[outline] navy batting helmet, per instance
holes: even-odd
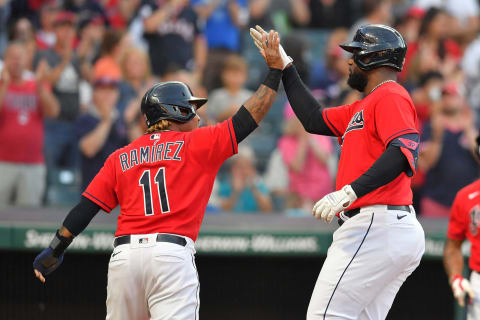
[[[142,113],[145,114],[147,126],[151,126],[157,123],[161,120],[169,120],[182,123],[188,122],[195,117],[197,109],[207,102],[207,99],[193,96],[191,89],[184,83],[176,81],[169,81],[156,84],[146,92],[142,99],[141,108]]]
[[[342,44],[340,47],[345,50],[353,53],[353,59],[361,70],[368,71],[378,67],[385,66],[392,67],[398,71],[402,70],[407,49],[407,45],[399,32],[393,28],[385,25],[377,24],[371,24],[359,28],[356,32],[353,41]]]

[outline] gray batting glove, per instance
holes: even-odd
[[[315,217],[315,218],[320,219],[324,222],[330,223],[336,214],[344,210],[354,202],[358,198],[354,191],[350,185],[346,185],[340,190],[330,193],[326,195],[313,206],[312,213]]]
[[[262,43],[262,34],[268,35],[266,34],[268,34],[264,29],[257,25],[256,30],[252,28],[250,28],[250,34],[255,44],[259,50],[261,54],[265,57],[264,52],[263,54],[264,50]],[[280,54],[283,64],[283,70],[290,63],[294,60],[289,56],[286,53],[281,44],[279,46],[279,50]]]

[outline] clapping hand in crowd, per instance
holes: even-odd
[[[1,73],[1,77],[2,85],[6,86],[10,83],[11,79],[11,77],[6,67],[4,66]]]
[[[48,75],[50,71],[50,68],[46,60],[44,59],[42,59],[39,63],[36,70],[35,75],[36,82],[40,84],[45,82],[48,81]]]

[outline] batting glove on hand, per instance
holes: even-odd
[[[318,219],[320,219],[324,222],[330,223],[334,217],[337,213],[342,211],[353,203],[357,198],[355,193],[350,185],[346,185],[340,190],[330,193],[325,196],[315,204],[312,210],[312,214]]]
[[[263,34],[267,35],[267,33],[264,29],[257,25],[256,30],[252,28],[250,28],[250,34],[255,44],[264,58],[265,58],[264,49],[262,43],[262,34]],[[283,66],[282,70],[290,63],[294,60],[289,56],[286,53],[281,44],[279,46],[280,57],[282,58]]]
[[[61,254],[58,258],[53,255],[53,248],[49,247],[44,249],[41,253],[37,255],[33,263],[33,268],[38,271],[44,276],[49,274],[58,268],[63,261],[64,255],[65,254]]]
[[[464,307],[465,303],[465,297],[467,293],[470,298],[474,298],[474,293],[470,283],[467,279],[464,278],[460,275],[455,275],[451,283],[451,285],[454,297],[456,298],[460,306]]]

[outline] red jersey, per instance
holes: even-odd
[[[39,164],[44,162],[43,147],[43,137],[44,133],[43,124],[43,117],[38,98],[37,91],[37,83],[33,80],[26,80],[19,84],[15,83],[10,83],[7,88],[0,110],[0,161],[6,162],[17,163]],[[43,89],[48,90],[47,86]]]
[[[417,118],[414,105],[407,91],[400,85],[395,82],[387,82],[377,88],[361,100],[349,105],[326,109],[322,112],[324,119],[331,130],[339,139],[341,146],[341,151],[336,182],[336,189],[338,190],[354,181],[367,171],[381,155],[392,140],[404,134],[417,133]],[[396,179],[356,200],[348,209],[352,209],[376,204],[399,205],[408,205],[412,204],[411,178],[402,172]]]
[[[480,179],[463,188],[458,192],[452,205],[447,234],[447,237],[454,240],[464,240],[466,237],[471,243],[471,252],[469,260],[469,265],[471,269],[480,272],[480,234],[479,230],[480,224]]]
[[[115,236],[134,234],[169,233],[181,235],[196,240],[217,172],[224,161],[237,152],[237,144],[231,118],[215,126],[204,127],[188,132],[168,131],[144,135],[125,147],[118,149],[108,157],[103,167],[89,185],[83,195],[98,205],[108,213],[119,204],[120,210]]]

